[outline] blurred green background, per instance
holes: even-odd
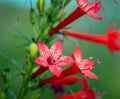
[[[89,79],[90,87],[94,89],[96,89],[96,91],[101,92],[104,94],[102,98],[103,99],[120,99],[120,52],[116,52],[113,56],[105,46],[104,46],[89,42],[81,40],[75,40],[77,39],[71,37],[67,37],[63,45],[64,54],[68,55],[72,54],[71,53],[74,49],[76,45],[80,45],[83,55],[83,57],[86,58],[93,57],[93,61],[94,59],[96,61],[98,58],[102,63],[94,68],[93,71],[99,76],[99,80],[93,80]],[[26,46],[16,48],[16,46],[22,43],[25,43],[26,41],[15,37],[16,34],[19,34],[18,30],[19,30],[29,37],[32,38],[33,34],[33,28],[29,20],[29,0],[28,0],[26,9],[25,9],[20,18],[18,22],[17,19],[24,4],[25,0],[0,0],[0,54],[5,55],[11,59],[17,60],[19,62],[18,63],[22,64],[25,52]],[[105,17],[105,20],[100,21],[90,18],[87,16],[85,16],[79,19],[70,25],[71,28],[72,26],[72,30],[84,32],[97,33],[105,33],[110,25],[114,23],[118,24],[117,25],[116,29],[120,30],[120,10],[119,12],[120,6],[120,1],[118,5],[117,5],[111,0],[104,0],[106,1],[102,1],[103,5],[103,9],[102,10],[99,14]],[[73,0],[72,1],[65,9],[65,14],[66,16],[70,14],[76,7],[77,6],[76,2]],[[0,57],[0,69],[5,66],[9,66],[12,64],[6,60],[2,57]],[[52,97],[54,96],[50,94],[54,92],[52,92],[48,90],[42,99],[49,99],[47,98]],[[79,90],[78,84],[73,84],[75,85],[71,86],[72,90],[77,91]],[[17,86],[17,81],[13,80],[15,81],[11,81],[11,86],[13,83],[13,87]],[[12,77],[17,72],[13,71],[12,75],[9,75]],[[37,0],[31,0],[35,2]],[[15,79],[14,76],[13,79]]]

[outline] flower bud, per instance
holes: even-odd
[[[62,18],[62,9],[58,11],[57,10],[57,14],[56,12],[54,16],[52,16],[52,20],[53,22],[58,20]]]
[[[46,10],[46,14],[51,15],[51,12],[52,14],[55,8],[55,6],[53,5],[51,6]]]
[[[43,36],[47,35],[48,33],[51,29],[51,24],[52,23],[48,22],[43,32]]]
[[[40,15],[43,15],[44,12],[45,0],[37,0],[37,4],[36,4],[38,9],[40,13]]]
[[[29,15],[30,19],[30,21],[34,26],[35,22],[35,12],[33,8],[31,8],[30,11],[30,17]]]
[[[33,58],[36,54],[38,50],[37,45],[36,43],[32,42],[29,46],[29,52],[30,58]]]

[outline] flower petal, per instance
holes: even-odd
[[[59,41],[57,42],[56,42],[51,46],[50,51],[52,54],[52,58],[55,60],[57,60],[62,53],[62,43],[63,42]]]
[[[47,61],[46,57],[42,56],[38,57],[33,61],[36,63],[45,67],[49,66],[48,62]]]
[[[101,10],[102,6],[99,2],[91,2],[91,4],[90,2],[86,8],[86,12],[91,12],[95,13]]]
[[[95,18],[99,20],[102,20],[102,17],[101,17],[95,13],[99,11],[100,11],[101,7],[102,7],[100,3],[96,2],[91,2],[91,4],[90,2],[86,8],[85,7],[86,12],[90,17]]]
[[[97,13],[92,13],[88,12],[87,15],[93,18],[100,20],[102,20],[102,17],[96,14]]]
[[[111,34],[116,26],[116,24],[112,24],[109,28],[107,32],[107,34],[108,36],[110,32]]]
[[[98,79],[98,76],[92,72],[88,70],[84,70],[86,71],[82,71],[83,74],[88,77],[94,79]]]
[[[83,7],[87,5],[88,4],[88,0],[76,0],[77,3],[79,7],[83,6]]]
[[[100,11],[101,7],[102,9],[102,4],[101,6],[100,2],[92,2],[88,3],[88,0],[76,0],[78,4],[78,5],[80,8],[81,9],[87,14],[91,17],[94,18],[99,19],[97,20],[102,20],[102,19],[99,15],[95,14],[96,12]]]
[[[79,67],[81,71],[86,70],[91,70],[94,66],[94,62],[92,60],[88,59],[84,59],[78,64],[78,68]]]
[[[81,61],[82,59],[82,54],[80,49],[77,45],[72,55],[78,65]]]
[[[63,55],[59,58],[58,63],[58,65],[61,66],[66,66],[72,63],[73,62],[74,62],[73,58],[68,56],[63,56]]]
[[[59,66],[55,65],[51,65],[53,66],[49,66],[50,71],[58,77],[61,75],[62,71],[62,70]]]
[[[47,54],[49,50],[47,46],[43,43],[42,42],[38,42],[38,49],[40,53],[42,56]]]

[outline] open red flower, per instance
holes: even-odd
[[[101,20],[102,19],[98,14],[97,16],[96,12],[100,11],[101,7],[101,6],[100,2],[90,2],[89,4],[88,0],[76,0],[78,5],[80,8],[81,9],[89,16],[93,18],[95,18]]]
[[[78,5],[78,6],[75,11],[74,11],[66,18],[54,28],[49,32],[49,35],[51,35],[63,28],[77,19],[81,17],[86,14],[91,17],[94,18],[99,19],[97,20],[102,20],[102,19],[98,14],[97,16],[96,12],[100,11],[101,7],[102,7],[100,3],[101,2],[93,1],[95,2],[90,2],[89,4],[88,0],[76,0]]]
[[[70,75],[76,74],[77,73],[81,73],[90,78],[94,79],[98,79],[97,75],[96,75],[92,72],[90,71],[95,65],[93,61],[89,59],[82,59],[82,54],[79,47],[77,46],[75,49],[74,53],[73,51],[73,57],[75,61],[75,65],[74,63],[70,68],[68,68],[62,72],[62,73],[59,77],[53,76],[44,80],[38,83],[40,84],[37,85],[41,86],[45,85],[45,84],[54,82],[54,81],[59,79],[62,78],[66,77]],[[98,64],[97,62],[96,64]]]
[[[98,79],[97,75],[96,75],[92,72],[90,71],[95,65],[93,61],[89,59],[82,59],[82,54],[80,48],[77,46],[75,49],[74,53],[73,51],[73,58],[75,59],[76,65],[84,75],[90,78],[97,79]]]
[[[65,66],[70,64],[74,61],[73,60],[71,57],[67,56],[63,56],[62,53],[62,44],[59,40],[58,42],[56,42],[52,45],[50,49],[44,44],[42,42],[38,42],[38,48],[41,56],[40,56],[35,59],[35,63],[39,64],[44,67],[48,67],[52,73],[56,75],[56,76],[60,76],[60,75],[62,72],[61,66]]]
[[[62,30],[63,33],[67,35],[72,36],[77,38],[86,40],[91,41],[93,42],[102,44],[107,46],[112,53],[115,51],[119,51],[120,49],[120,41],[119,43],[120,35],[120,30],[114,30],[115,26],[115,24],[112,24],[109,28],[106,34],[90,34],[86,33],[78,32],[67,30]]]

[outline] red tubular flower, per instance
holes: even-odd
[[[75,59],[76,65],[77,67],[78,65],[78,67],[84,75],[90,78],[94,79],[98,79],[98,77],[92,72],[89,71],[95,66],[95,65],[93,61],[89,59],[82,59],[82,54],[80,48],[78,46],[74,49],[76,50],[73,52],[73,58]]]
[[[55,95],[58,95],[56,94],[60,92],[61,93],[63,94],[61,95],[65,95],[65,93],[64,86],[62,86],[68,84],[66,85],[71,84],[72,84],[77,82],[81,80],[80,77],[76,76],[67,76],[69,77],[61,78],[52,82],[51,83],[51,89],[54,90]]]
[[[91,17],[94,18],[99,19],[97,20],[102,20],[102,18],[95,13],[99,11],[100,11],[101,7],[101,6],[100,2],[94,2],[96,1],[88,3],[88,0],[76,0],[78,5],[78,6],[74,12],[73,12],[59,24],[57,25],[59,26],[57,26],[50,31],[49,35],[51,35],[63,28],[77,19],[82,16],[86,14]]]
[[[40,56],[35,59],[35,63],[39,64],[44,67],[48,67],[52,73],[56,75],[56,76],[60,76],[61,72],[62,74],[62,69],[59,67],[64,66],[71,64],[73,61],[73,59],[71,57],[67,56],[63,56],[62,53],[62,43],[59,41],[55,43],[50,47],[52,48],[48,49],[48,47],[44,44],[42,42],[38,42],[38,48],[41,55],[42,56]]]
[[[53,83],[65,85],[74,84],[72,83],[80,82],[83,89],[86,90],[87,90],[89,86],[88,87],[88,82],[86,77],[81,78],[77,76],[68,76],[66,77],[57,79],[59,80],[54,80],[54,81],[50,83]]]
[[[91,41],[93,42],[102,44],[107,46],[112,53],[115,51],[116,51],[120,50],[120,43],[118,41],[120,38],[120,31],[116,30],[114,30],[115,26],[115,24],[112,24],[108,30],[109,31],[105,34],[97,35],[99,34],[89,34],[78,32],[76,32],[68,30],[62,30],[63,33],[67,35],[72,36],[77,38],[86,40]]]
[[[65,84],[69,85],[67,84],[72,84],[81,80],[80,77],[76,76],[69,76],[67,77],[61,78],[52,82],[53,83],[62,84],[66,85]]]
[[[55,76],[55,75],[42,81],[40,81],[38,85],[41,86],[42,86],[48,83],[52,83],[52,82],[61,78],[63,78],[67,76],[81,72],[78,67],[74,64],[75,65],[73,65],[69,68],[63,71],[61,75],[59,77]]]
[[[63,71],[61,75],[59,77],[53,76],[40,82],[39,83],[40,87],[41,86],[45,84],[50,83],[61,78],[74,74],[79,73],[81,73],[90,78],[94,79],[98,79],[98,77],[92,72],[89,71],[95,66],[95,65],[93,61],[89,59],[82,59],[82,55],[79,47],[76,47],[74,52],[73,53],[73,57],[75,61],[76,64],[73,65],[69,68]]]
[[[56,99],[96,99],[96,96],[95,91],[88,88],[88,82],[86,78],[84,78],[80,80],[83,90],[69,95],[65,95],[61,97],[53,98]]]

